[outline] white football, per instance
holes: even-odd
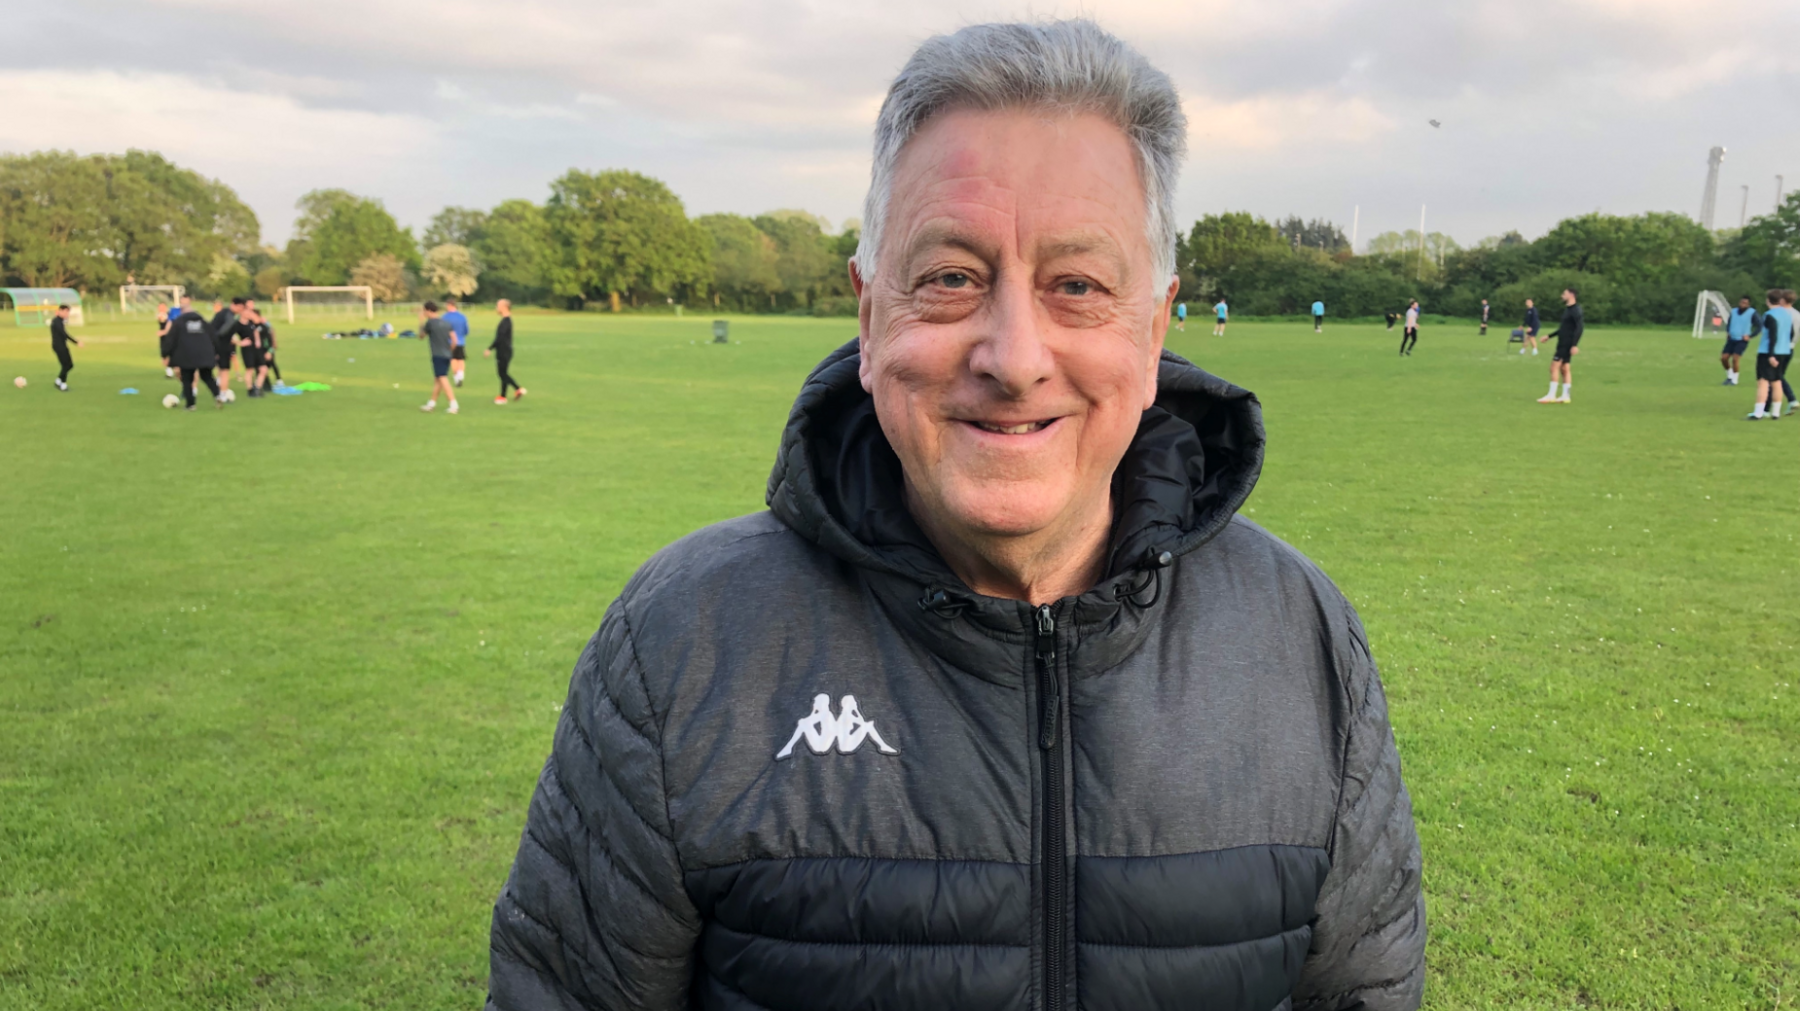
[[[15,378],[14,383],[15,387],[20,388],[26,387],[27,381],[23,375]]]
[[[166,408],[174,408],[180,403],[180,399],[175,394],[167,394],[162,400],[162,405]]]
[[[223,391],[221,399],[226,403],[231,403],[235,401],[235,392],[228,388]]]

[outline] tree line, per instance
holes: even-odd
[[[511,198],[489,209],[447,207],[418,235],[400,225],[378,200],[337,189],[316,190],[299,199],[292,237],[283,248],[262,244],[258,220],[229,187],[148,152],[84,156],[54,151],[0,157],[0,280],[7,285],[74,288],[104,298],[119,284],[182,284],[197,295],[275,294],[288,285],[369,285],[382,302],[448,296],[567,307],[638,308],[675,304],[749,312],[847,315],[856,312],[844,265],[858,242],[857,222],[839,228],[805,211],[689,216],[681,199],[661,181],[629,170],[569,171],[553,182],[543,203]],[[1769,287],[1800,287],[1800,192],[1739,230],[1709,232],[1682,214],[1586,215],[1564,220],[1534,242],[1513,231],[1464,249],[1442,233],[1392,232],[1377,236],[1360,255],[1333,222],[1292,217],[1272,221],[1241,212],[1206,215],[1179,239],[1177,260],[1184,300],[1206,304],[1224,297],[1238,316],[1299,314],[1321,299],[1334,317],[1375,316],[1418,298],[1427,312],[1472,317],[1486,297],[1504,318],[1528,297],[1553,306],[1562,287],[1576,284],[1594,321],[1677,323],[1689,320],[1696,291],[1716,288],[1733,298]]]
[[[1332,316],[1373,316],[1402,308],[1415,297],[1426,312],[1463,317],[1477,316],[1484,297],[1496,308],[1496,319],[1508,319],[1530,296],[1541,306],[1554,306],[1563,287],[1576,286],[1591,322],[1685,323],[1691,319],[1697,292],[1708,289],[1758,298],[1767,287],[1800,287],[1800,196],[1797,192],[1770,214],[1753,220],[1741,229],[1710,232],[1688,217],[1670,212],[1623,216],[1594,213],[1563,220],[1535,242],[1513,231],[1464,249],[1442,233],[1388,232],[1370,240],[1366,253],[1355,255],[1339,229],[1328,222],[1270,222],[1243,212],[1209,215],[1199,220],[1177,245],[1182,289],[1192,300],[1209,303],[1223,297],[1239,316],[1304,314],[1314,300],[1323,300]]]

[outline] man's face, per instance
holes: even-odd
[[[1561,294],[1561,298],[1565,305],[1574,305],[1576,301],[1576,297],[1572,291],[1564,290]]]
[[[1525,305],[1529,308],[1534,306],[1534,300],[1529,298],[1525,300]]]
[[[1746,309],[1750,308],[1752,304],[1749,298],[1745,297],[1740,299],[1738,307]]]
[[[1106,506],[1110,479],[1156,393],[1156,369],[1177,285],[1171,277],[1154,275],[1146,232],[1146,201],[1131,146],[1121,131],[1097,116],[1010,111],[952,111],[932,120],[909,142],[898,161],[876,277],[852,276],[860,298],[862,386],[871,393],[881,426],[904,466],[912,506],[939,522],[979,536],[1020,536],[1087,519]]]

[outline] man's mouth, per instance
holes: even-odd
[[[985,431],[998,434],[1015,435],[1024,435],[1041,430],[1053,424],[1056,418],[1037,421],[1006,425],[981,421],[970,422]]]

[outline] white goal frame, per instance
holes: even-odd
[[[119,299],[121,315],[130,315],[131,305],[128,300],[131,296],[154,292],[169,292],[166,300],[170,306],[177,306],[186,289],[182,285],[145,285],[129,284],[119,286]]]
[[[1707,330],[1707,324],[1709,317],[1709,310],[1717,310],[1712,315],[1719,319],[1722,325],[1727,324],[1731,310],[1730,304],[1721,291],[1705,290],[1700,292],[1697,298],[1693,324],[1692,336],[1697,339],[1712,336]]]
[[[367,319],[373,320],[373,303],[372,286],[288,286],[284,292],[287,309],[287,322],[292,325],[295,320],[295,305],[293,296],[295,292],[328,292],[337,291],[362,293],[364,299]]]

